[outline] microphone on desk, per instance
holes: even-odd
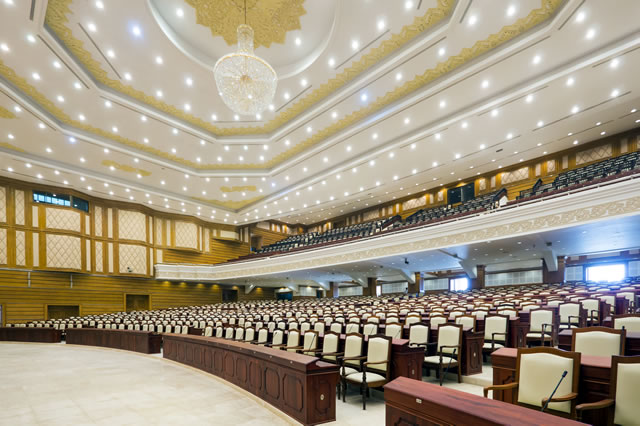
[[[560,379],[555,388],[549,397],[547,401],[543,407],[542,406],[541,412],[544,412],[546,409],[549,403],[553,397],[557,390],[560,385],[568,373],[566,370],[562,373],[562,375]]]

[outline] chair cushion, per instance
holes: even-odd
[[[527,333],[526,336],[528,338],[540,338],[542,337],[542,333],[536,332],[529,332],[531,333]],[[551,338],[551,335],[547,333],[545,333],[545,339],[547,338]]]
[[[367,383],[370,383],[387,380],[384,376],[375,373],[367,372],[366,375],[366,379]],[[362,383],[363,379],[363,372],[356,372],[347,376],[346,379],[350,381],[358,383]]]
[[[344,366],[344,375],[347,376],[352,375],[350,374],[358,373],[358,370],[357,370],[353,368]],[[343,371],[341,367],[340,372],[341,375]]]
[[[424,362],[426,363],[433,364],[439,364],[440,362],[440,357],[437,355],[433,356],[428,356],[424,358]],[[443,365],[447,365],[451,362],[451,365],[457,365],[457,360],[454,358],[444,355],[443,355],[442,359]]]
[[[483,345],[483,349],[491,349],[492,347],[492,346],[491,342],[485,342]],[[504,345],[496,342],[493,347],[496,348],[500,348],[504,347]]]

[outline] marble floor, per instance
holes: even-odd
[[[212,375],[164,359],[157,355],[147,355],[109,349],[56,344],[0,343],[0,425],[77,425],[94,424],[123,425],[206,424],[229,425],[286,425],[298,423],[256,397]],[[338,401],[335,425],[362,425],[373,426],[384,425],[385,419],[383,392],[374,390],[368,400],[366,412],[362,410],[362,401],[357,389],[351,387],[347,394],[347,403]],[[456,376],[450,374],[445,382],[446,387],[481,395],[483,387],[478,383],[457,383]],[[423,380],[436,383],[435,376]]]

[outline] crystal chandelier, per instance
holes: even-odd
[[[273,68],[264,60],[254,54],[253,39],[254,33],[252,28],[246,24],[246,0],[245,1],[245,23],[238,26],[237,31],[238,47],[237,52],[228,54],[222,57],[217,61],[213,70],[217,87],[223,101],[230,109],[239,114],[250,115],[261,113],[271,103],[274,96],[277,84],[277,75]]]

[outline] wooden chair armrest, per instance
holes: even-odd
[[[363,363],[363,366],[376,365],[380,364],[384,364],[390,361],[388,360],[384,360],[386,361],[378,361],[374,362],[368,361]]]
[[[490,390],[493,391],[499,391],[513,389],[518,387],[518,382],[514,382],[510,383],[501,385],[494,385],[488,386],[483,388],[484,397],[486,398]]]
[[[274,348],[281,348],[286,346],[286,344],[272,345],[273,344],[269,345],[269,347]]]
[[[362,360],[367,358],[367,356],[360,356],[356,357],[346,357],[342,358],[343,361],[352,360]]]
[[[546,404],[548,400],[551,402],[565,402],[570,401],[577,398],[578,394],[573,392],[571,393],[557,397],[553,397],[552,399],[546,398],[546,397],[542,399],[542,405]]]
[[[585,403],[577,405],[576,408],[577,411],[582,411],[607,408],[614,405],[615,401],[612,399],[605,399],[603,400],[591,403]]]
[[[447,355],[447,356],[456,355],[459,357],[461,353],[461,345],[443,345],[438,352],[439,357],[440,356]],[[443,348],[444,350],[445,348],[454,349],[456,349],[455,353],[453,353],[443,352]]]
[[[296,350],[300,349],[304,349],[304,347],[302,346],[295,346],[293,347],[287,347],[287,349],[296,349]]]
[[[315,351],[315,353],[320,355],[323,356],[334,356],[338,357],[340,355],[345,354],[342,352],[322,352],[321,350],[319,351]]]

